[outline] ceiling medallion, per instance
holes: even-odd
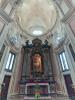
[[[57,12],[55,7],[52,1],[52,0],[51,1],[47,0],[30,0],[32,1],[28,0],[24,0],[19,6],[16,11],[16,17],[17,23],[22,31],[25,33],[23,34],[28,34],[29,36],[36,37],[42,36],[48,34],[48,32],[50,29],[51,31],[54,26],[56,22],[57,16]]]

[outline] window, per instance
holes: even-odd
[[[61,61],[62,70],[65,71],[69,70],[69,67],[66,59],[65,52],[64,51],[59,54],[60,63]]]
[[[8,71],[12,71],[13,66],[15,58],[15,54],[11,52],[10,51],[8,58],[5,69]]]

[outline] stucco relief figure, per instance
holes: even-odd
[[[34,72],[42,72],[42,63],[41,56],[39,54],[35,54],[33,57],[33,68]]]

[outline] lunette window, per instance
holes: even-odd
[[[11,52],[10,52],[8,56],[8,57],[5,69],[8,71],[12,71],[15,58],[15,54]]]
[[[64,51],[59,54],[60,63],[61,61],[62,70],[65,71],[69,70],[69,68],[66,58],[65,52]]]

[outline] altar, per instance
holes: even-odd
[[[50,95],[50,88],[48,83],[30,83],[26,84],[25,94],[26,92],[27,96],[34,97],[37,95],[41,96],[41,97],[45,96],[44,97],[48,96],[49,93]]]
[[[21,78],[19,83],[20,85],[20,94],[25,94],[25,97],[33,97],[31,98],[40,97],[38,98],[48,97],[46,98],[50,97],[51,92],[52,93],[54,93],[55,89],[55,82],[53,74],[52,55],[52,46],[47,44],[49,43],[46,40],[43,44],[42,41],[39,39],[34,39],[32,42],[32,44],[29,44],[29,41],[27,41],[25,46],[23,48],[24,53],[23,54],[24,58],[23,56],[22,71],[22,73]]]

